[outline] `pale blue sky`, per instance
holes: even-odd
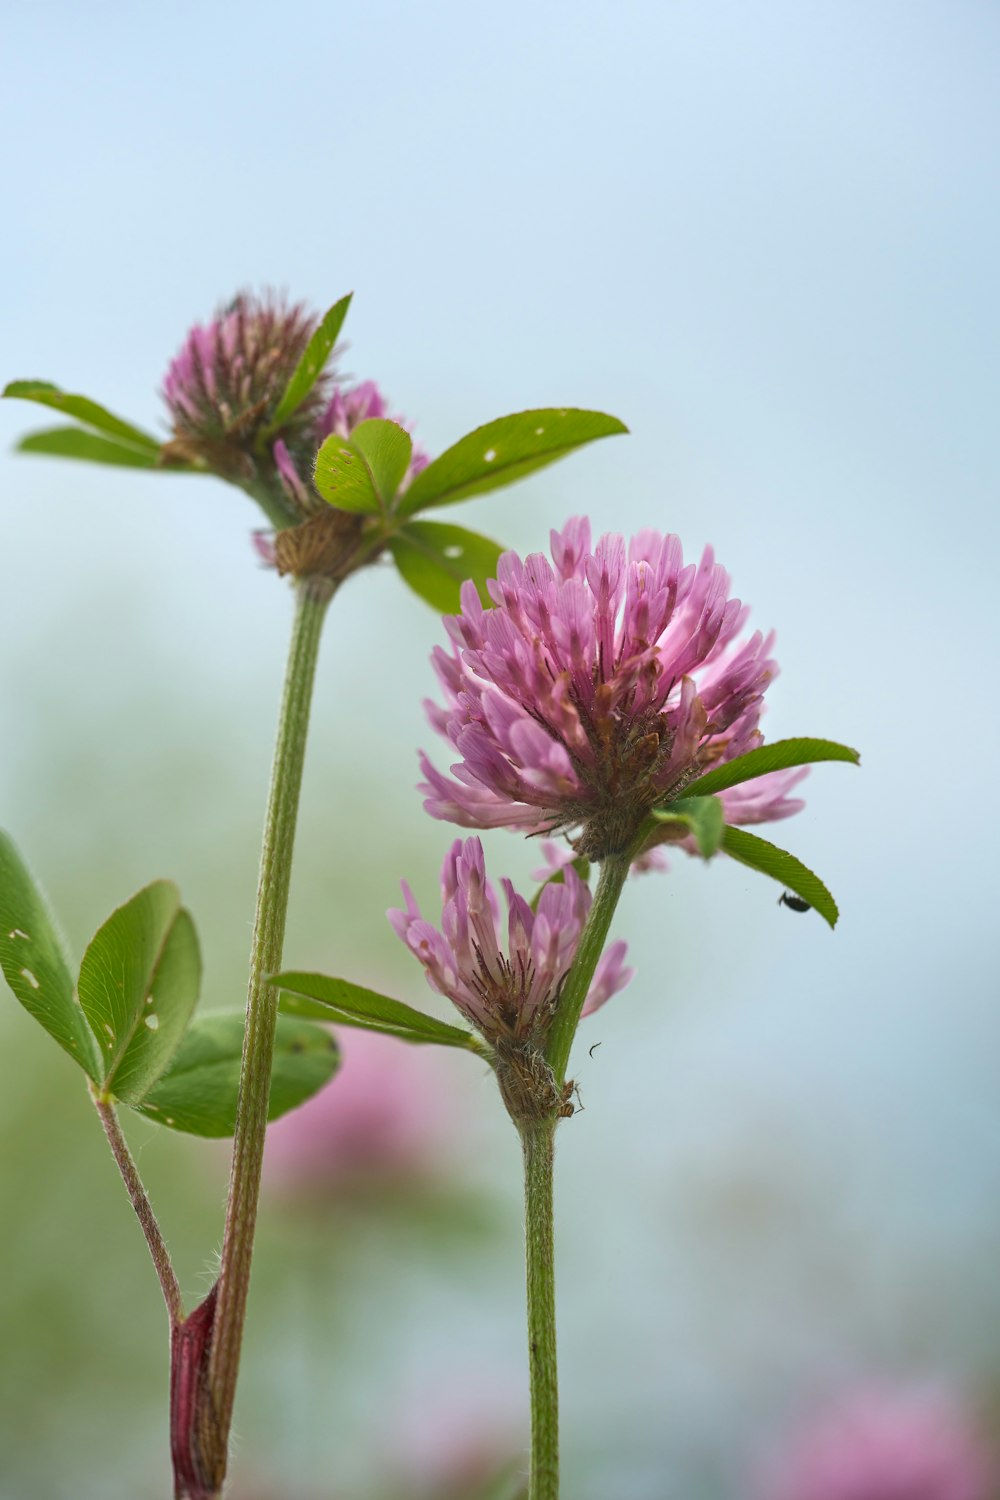
[[[187,326],[240,286],[281,285],[320,308],[353,287],[347,368],[379,379],[433,451],[476,423],[521,406],[572,402],[616,412],[633,432],[454,517],[530,551],[570,512],[588,509],[598,528],[677,530],[691,553],[711,539],[759,624],[776,626],[782,669],[768,730],[828,734],[859,745],[866,767],[815,772],[806,813],[779,836],[829,879],[844,911],[837,936],[776,908],[770,888],[733,869],[684,868],[636,887],[621,913],[642,977],[604,1029],[618,1059],[591,1080],[588,1115],[565,1147],[567,1204],[584,1203],[593,1150],[616,1181],[598,1242],[648,1187],[648,1159],[625,1141],[622,1098],[654,1139],[667,1184],[762,1181],[809,1221],[815,1183],[829,1179],[846,1239],[864,1222],[843,1303],[826,1290],[795,1313],[803,1336],[770,1373],[779,1392],[834,1344],[849,1364],[902,1348],[922,1280],[957,1257],[972,1267],[940,1358],[968,1372],[990,1364],[977,1330],[1000,1314],[985,1247],[1000,1238],[1000,1034],[995,963],[996,819],[988,772],[997,747],[997,541],[999,10],[967,0],[464,5],[39,4],[5,17],[0,98],[7,212],[0,254],[2,379],[34,375],[83,391],[147,425],[160,420],[156,387]],[[249,503],[210,481],[87,470],[10,456],[10,443],[41,420],[14,402],[0,410],[0,502],[4,513],[2,817],[59,887],[59,854],[101,841],[109,861],[94,878],[98,915],[130,886],[168,872],[207,902],[216,882],[190,853],[191,819],[223,842],[228,802],[206,807],[203,776],[225,764],[254,807],[266,765],[288,599],[248,554]],[[302,857],[314,871],[358,834],[335,791],[371,812],[364,876],[375,908],[390,904],[404,851],[426,893],[450,830],[425,827],[410,788],[436,622],[386,574],[344,592],[351,643],[330,637],[323,665]],[[659,1217],[623,1251],[631,1276],[668,1261],[680,1301],[622,1314],[627,1337],[642,1341],[647,1315],[661,1334],[705,1351],[698,1296],[723,1309],[714,1377],[662,1380],[689,1424],[742,1411],[771,1334],[739,1319],[748,1275],[763,1308],[793,1274],[768,1245],[698,1282],[705,1241],[669,1240],[665,1187]],[[151,806],[167,763],[192,766],[176,819]],[[320,963],[314,899],[292,935]],[[573,1249],[566,1296],[583,1296],[587,1258]],[[910,1279],[886,1292],[884,1265],[909,1255]],[[494,858],[524,871],[530,853],[499,840]],[[827,1232],[803,1230],[800,1271]],[[637,1447],[654,1463],[660,1436],[647,1428]],[[601,1107],[618,1122],[598,1142]]]

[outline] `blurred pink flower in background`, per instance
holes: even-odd
[[[483,1494],[496,1495],[495,1481],[501,1473],[509,1476],[509,1484],[503,1484],[503,1494],[513,1497],[523,1491],[517,1477],[523,1475],[526,1495],[527,1462],[522,1443],[524,1419],[517,1396],[470,1370],[467,1380],[455,1380],[454,1375],[420,1395],[399,1413],[388,1441],[390,1470],[395,1470],[393,1494],[407,1500],[478,1500]]]
[[[873,1386],[856,1392],[823,1410],[770,1455],[762,1467],[756,1491],[757,1500],[991,1500],[1000,1476],[992,1453],[957,1398],[938,1388],[894,1389]]]
[[[459,1060],[428,1047],[419,1047],[361,1029],[338,1028],[337,1036],[343,1055],[342,1067],[332,1082],[306,1103],[269,1127],[264,1166],[265,1185],[272,1190],[296,1193],[332,1188],[365,1179],[444,1175],[447,1171],[449,1142],[455,1138],[458,1119],[461,1114]]]

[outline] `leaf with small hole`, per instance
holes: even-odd
[[[11,839],[0,832],[0,966],[10,988],[24,1007],[95,1082],[100,1077],[97,1047],[82,1010],[75,997],[70,968],[58,934],[44,898]]]
[[[427,508],[455,502],[514,482],[597,439],[628,431],[618,419],[598,412],[570,408],[532,410],[501,417],[466,435],[427,466],[414,479],[397,506],[397,514],[407,517]]]
[[[319,494],[335,508],[357,514],[380,515],[383,511],[383,505],[370,467],[364,454],[347,439],[332,435],[323,442],[316,456],[314,471],[314,483]]]
[[[486,587],[487,579],[495,578],[497,562],[504,549],[489,538],[457,526],[427,521],[410,521],[390,540],[390,550],[401,576],[414,591],[440,613],[457,613],[460,608],[461,583],[471,579],[475,584],[483,603],[488,606],[491,602]]]
[[[110,916],[91,940],[81,965],[78,986],[80,1003],[99,1045],[102,1063],[99,1081],[103,1090],[129,1104],[139,1101],[169,1064],[197,1003],[201,969],[197,939],[191,917],[181,906],[179,892],[170,881],[157,881],[140,891]]]

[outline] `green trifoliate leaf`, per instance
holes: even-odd
[[[4,397],[29,400],[52,408],[75,418],[86,426],[121,440],[126,444],[157,454],[161,444],[156,438],[111,413],[97,403],[83,396],[64,392],[52,383],[34,380],[22,380],[9,383],[2,393]]]
[[[310,393],[322,373],[336,342],[347,314],[353,294],[347,294],[329,309],[312,336],[281,398],[268,427],[269,432],[274,433],[290,418]]]
[[[11,840],[0,832],[0,966],[10,987],[23,1006],[96,1082],[99,1077],[98,1051],[82,1010],[75,997],[71,973],[61,943],[43,897]]]
[[[363,453],[348,440],[332,435],[322,443],[316,458],[314,473],[314,482],[318,493],[334,507],[348,512],[372,515],[382,514],[383,506],[371,469]]]
[[[398,423],[385,418],[370,418],[358,424],[352,431],[351,442],[364,456],[383,510],[389,509],[409,466],[412,456],[412,440],[409,433]]]
[[[392,538],[389,545],[400,574],[415,592],[441,614],[459,612],[461,584],[468,579],[474,581],[484,605],[490,603],[485,580],[496,577],[496,566],[503,549],[489,538],[456,526],[433,522],[410,521]]]
[[[171,881],[157,881],[142,890],[112,914],[95,935],[84,956],[77,985],[80,1003],[98,1043],[101,1057],[100,1087],[128,1104],[138,1102],[166,1068],[176,1050],[197,1002],[201,967],[197,940],[190,915],[181,907],[179,893]]]
[[[839,916],[837,906],[830,892],[819,878],[794,856],[756,835],[748,833],[745,829],[727,826],[724,831],[721,846],[725,853],[749,867],[769,876],[798,895],[818,912],[833,929]]]
[[[156,453],[152,450],[127,444],[78,427],[67,426],[31,433],[16,444],[17,451],[55,456],[103,464],[150,470],[158,468]]]
[[[290,971],[273,977],[269,982],[282,990],[278,1008],[284,1014],[376,1031],[413,1043],[434,1043],[477,1050],[481,1045],[471,1033],[427,1015],[399,1001],[344,980],[317,974]]]
[[[856,764],[860,762],[859,752],[836,742],[813,738],[791,738],[764,745],[712,769],[685,788],[685,795],[710,795],[772,772],[818,762],[838,761]]]
[[[233,1135],[243,1045],[244,1017],[240,1012],[208,1013],[195,1016],[166,1072],[135,1107],[148,1118],[177,1130],[205,1137],[224,1137]],[[268,1120],[275,1120],[312,1096],[333,1077],[339,1064],[339,1050],[333,1037],[320,1027],[278,1016],[268,1113]]]
[[[467,434],[417,475],[396,508],[400,516],[410,516],[428,507],[452,503],[513,482],[553,462],[590,441],[628,431],[618,419],[598,412],[568,408],[535,410],[504,416]]]
[[[674,824],[694,836],[700,854],[707,859],[717,851],[723,839],[724,823],[724,808],[719,798],[712,796],[687,796],[671,802],[667,807],[654,808],[652,815],[660,824]]]

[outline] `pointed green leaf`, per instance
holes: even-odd
[[[835,925],[839,914],[833,897],[821,880],[794,856],[756,835],[748,833],[745,829],[729,826],[724,829],[721,847],[728,855],[751,868],[771,877],[798,895],[823,916],[832,929]]]
[[[398,514],[405,517],[431,506],[447,504],[511,483],[559,459],[575,449],[598,438],[627,432],[627,428],[616,418],[597,412],[569,408],[532,410],[502,417],[467,434],[417,475],[399,503]]]
[[[182,1037],[196,1003],[200,981],[200,957],[193,922],[181,907],[178,889],[169,881],[157,881],[143,889],[110,916],[96,934],[83,957],[78,984],[80,1003],[99,1045],[102,1061],[99,1081],[103,1089],[129,1104],[140,1100],[167,1066]]]
[[[21,439],[16,446],[17,451],[148,470],[158,468],[156,453],[149,449],[130,445],[77,427],[61,427],[32,433]]]
[[[657,822],[664,824],[674,823],[693,834],[701,855],[707,859],[717,851],[722,840],[724,827],[724,808],[719,798],[714,796],[697,796],[677,799],[665,807],[653,810],[653,816]]]
[[[160,444],[156,438],[109,412],[102,406],[83,396],[64,392],[51,383],[33,380],[22,380],[9,383],[2,393],[4,397],[29,400],[50,407],[74,418],[87,426],[122,440],[127,444],[155,453],[159,452]]]
[[[23,1006],[95,1081],[99,1078],[97,1049],[80,1005],[75,998],[73,980],[61,943],[43,897],[11,840],[0,832],[0,965],[8,984]]]
[[[503,549],[489,538],[456,526],[432,522],[413,521],[407,524],[390,541],[390,549],[400,574],[415,592],[440,613],[455,613],[460,610],[460,585],[469,578],[475,583],[484,606],[491,603],[486,588],[486,580],[496,576],[496,566]]]
[[[391,998],[346,981],[317,974],[290,971],[273,977],[269,982],[282,989],[279,1009],[285,1014],[377,1031],[414,1043],[433,1043],[475,1049],[479,1045],[471,1033],[438,1020]]]
[[[269,432],[275,432],[292,416],[314,387],[330,356],[347,314],[353,294],[348,294],[330,308],[313,334],[285,390],[269,424]]]
[[[412,440],[409,433],[398,423],[386,419],[372,418],[359,423],[351,433],[351,442],[364,456],[383,509],[388,510],[408,469],[412,456]]]
[[[816,762],[839,761],[856,764],[860,762],[859,752],[836,742],[821,739],[800,737],[777,741],[761,746],[712,769],[685,788],[685,796],[715,794],[736,785],[777,770],[787,769]]]
[[[377,515],[382,514],[383,506],[372,472],[365,455],[348,440],[332,435],[324,441],[317,454],[314,472],[315,487],[321,496],[336,508],[354,513]]]
[[[136,1107],[146,1117],[180,1131],[206,1137],[224,1137],[233,1135],[242,1054],[244,1023],[242,1012],[202,1013],[194,1017],[168,1069]],[[304,1102],[332,1078],[339,1064],[339,1049],[329,1032],[313,1025],[279,1016],[277,1021],[268,1117],[272,1121]]]

